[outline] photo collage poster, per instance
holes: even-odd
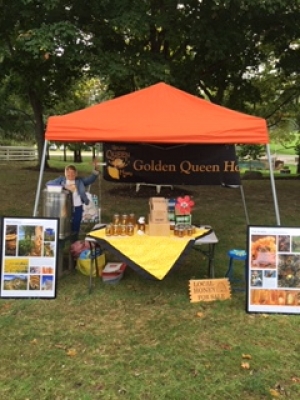
[[[248,267],[247,290],[247,312],[273,313],[300,314],[300,227],[273,227],[251,226],[248,229]]]
[[[3,217],[1,221],[1,275],[0,298],[56,298],[56,281],[58,257],[58,248],[59,226],[58,219],[41,218]]]

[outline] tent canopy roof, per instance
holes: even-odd
[[[161,143],[235,144],[239,143],[246,144],[264,144],[269,143],[269,139],[266,121],[261,118],[234,111],[224,107],[216,105],[180,90],[164,83],[159,83],[149,87],[84,109],[60,116],[49,117],[45,136],[47,140],[69,142],[116,142]]]

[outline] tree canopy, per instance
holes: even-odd
[[[87,2],[58,0],[2,0],[0,4],[0,80],[2,87],[0,94],[3,104],[13,103],[12,93],[16,102],[23,105],[27,114],[30,106],[40,158],[42,153],[45,124],[49,115],[57,111],[63,113],[90,105],[91,98],[74,101],[69,100],[82,79],[87,82],[91,77],[101,81],[101,93],[108,91],[110,96],[119,96],[160,81],[166,82],[192,94],[207,98],[212,102],[267,118],[269,124],[274,126],[284,119],[299,96],[300,23],[300,0],[188,0],[182,1],[168,0],[91,0]]]

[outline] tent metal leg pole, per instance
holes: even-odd
[[[240,189],[242,200],[244,208],[245,216],[247,225],[249,225],[249,218],[246,203],[245,199],[244,190],[242,184],[238,185],[227,185],[224,183],[222,183],[222,186],[226,188],[237,189],[239,187]]]
[[[98,178],[98,209],[99,215],[98,213],[99,223],[103,222],[102,221],[102,181],[101,183],[102,176],[102,172],[101,168],[100,168],[101,172],[101,173]],[[101,143],[97,143],[96,148],[96,157],[98,161],[99,167],[102,167],[100,166],[104,165],[102,161],[100,161],[100,159],[103,160],[103,149]]]
[[[33,212],[33,216],[36,217],[38,213],[38,208],[40,196],[41,188],[43,173],[45,165],[46,153],[48,142],[49,141],[45,140],[43,152],[40,169],[39,178],[36,192],[35,203]]]
[[[269,144],[266,144],[266,150],[269,164],[270,176],[271,185],[273,197],[274,205],[275,209],[276,221],[277,225],[280,226],[280,220],[279,209],[278,204],[276,191],[275,186],[275,182],[273,168],[271,157],[270,148]]]
[[[244,190],[242,185],[240,185],[240,187],[241,195],[244,207],[245,214],[246,220],[247,225],[249,225],[250,221],[249,223],[249,217],[248,213],[245,199]]]

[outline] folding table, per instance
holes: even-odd
[[[170,237],[150,237],[146,235],[143,237],[136,234],[132,237],[125,236],[123,237],[105,237],[104,224],[95,226],[93,230],[87,234],[86,239],[90,243],[91,251],[91,269],[89,285],[89,290],[91,293],[93,264],[94,260],[93,253],[97,247],[116,255],[120,261],[124,262],[130,267],[136,271],[141,273],[146,278],[162,280],[165,276],[176,264],[180,259],[193,249],[198,250],[208,258],[208,274],[210,278],[214,278],[214,260],[215,246],[218,242],[218,239],[211,227],[205,226],[197,227],[195,235],[191,237],[176,238],[171,232]],[[158,259],[155,250],[158,245],[162,259]],[[144,254],[148,254],[145,259],[141,258]],[[96,264],[96,277],[98,274],[98,269]]]

